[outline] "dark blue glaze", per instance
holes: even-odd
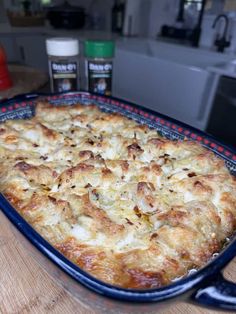
[[[207,307],[216,307],[219,309],[227,310],[236,311],[236,284],[227,280],[222,276],[221,272],[219,272],[214,274],[202,283],[200,288],[190,297],[195,302]]]
[[[186,293],[186,301],[191,302],[196,302],[203,306],[214,307],[227,310],[236,310],[236,285],[224,279],[221,274],[221,270],[229,263],[236,254],[236,241],[232,240],[230,244],[215,258],[203,268],[189,276],[174,282],[173,284],[158,289],[142,290],[123,289],[102,282],[89,275],[67,259],[46,241],[25,221],[0,193],[0,207],[4,213],[9,219],[28,240],[46,256],[79,283],[87,287],[100,294],[114,299],[138,303],[139,302],[161,302],[174,299]],[[156,127],[155,123],[151,123],[148,119],[138,117],[133,113],[131,114],[124,109],[113,110],[112,104],[108,107],[112,100],[123,103],[142,110],[150,115],[157,116],[169,121],[202,137],[206,138],[235,155],[235,150],[217,141],[212,137],[204,133],[158,113],[130,103],[111,97],[99,97],[99,95],[80,92],[74,93],[58,94],[56,95],[67,96],[67,99],[57,99],[51,100],[57,105],[61,103],[72,103],[78,101],[78,94],[82,102],[86,102],[88,96],[93,96],[98,98],[97,103],[103,110],[120,112],[138,121],[147,123],[151,127]],[[0,108],[9,106],[18,103],[36,100],[41,95],[37,94],[25,94],[0,103]],[[159,126],[159,131],[168,137],[181,138],[175,130],[168,130]],[[236,173],[236,161],[230,159],[217,152],[216,153],[226,160],[228,166],[235,175]],[[106,103],[103,107],[102,99],[106,99]],[[0,121],[5,118],[0,115]],[[45,97],[53,95],[42,95]]]

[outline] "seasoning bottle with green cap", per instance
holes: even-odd
[[[105,41],[97,40],[96,41],[90,40],[85,41],[85,65],[86,69],[85,69],[87,85],[87,91],[93,92],[105,95],[111,95],[112,91],[112,79],[113,61],[115,46],[114,42],[109,40]]]
[[[79,88],[79,75],[78,66],[79,62],[78,58],[79,52],[79,43],[77,39],[73,38],[68,38],[57,37],[53,38],[46,39],[46,48],[48,56],[49,66],[50,83],[52,92],[60,92],[78,90]]]

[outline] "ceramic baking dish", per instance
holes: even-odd
[[[55,249],[36,232],[17,212],[0,193],[0,207],[3,212],[18,230],[18,235],[22,241],[27,243],[27,250],[33,253],[45,268],[50,273],[65,287],[86,304],[93,304],[99,312],[109,311],[109,313],[148,313],[156,311],[169,303],[180,298],[200,305],[235,311],[236,307],[236,284],[228,281],[222,276],[221,271],[236,255],[236,242],[233,236],[222,252],[203,268],[182,279],[178,280],[167,286],[158,289],[140,290],[124,289],[109,285],[96,279],[71,262]],[[44,95],[34,94],[22,95],[0,103],[0,122],[8,119],[29,118],[34,114],[34,104],[37,99],[43,98],[55,105],[65,104],[72,105],[78,102],[85,104],[94,103],[103,110],[109,112],[117,112],[157,130],[165,137],[172,139],[184,139],[185,137],[198,142],[212,151],[225,161],[226,165],[233,175],[236,175],[236,152],[233,148],[227,147],[209,135],[162,115],[134,104],[115,98],[83,92]],[[29,246],[30,242],[34,246]]]

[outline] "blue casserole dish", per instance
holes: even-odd
[[[236,285],[223,277],[221,271],[236,256],[236,242],[233,236],[229,243],[222,252],[203,268],[182,279],[178,280],[167,286],[158,289],[140,290],[124,289],[109,285],[94,278],[67,259],[39,235],[17,212],[0,193],[0,206],[3,212],[18,230],[32,243],[34,247],[55,264],[73,279],[73,285],[89,288],[89,290],[85,289],[87,298],[86,303],[90,302],[95,303],[96,297],[100,298],[98,303],[100,308],[106,309],[109,313],[126,312],[145,313],[149,312],[155,308],[155,311],[159,309],[169,301],[173,301],[180,297],[188,302],[196,303],[203,306],[212,307],[219,309],[236,311]],[[0,121],[4,121],[8,119],[27,119],[34,115],[34,104],[39,98],[43,98],[55,105],[65,104],[72,105],[79,102],[85,105],[93,102],[104,111],[111,112],[117,112],[157,130],[165,137],[172,139],[184,139],[185,137],[198,142],[212,151],[225,161],[226,165],[232,174],[236,176],[236,152],[233,148],[227,147],[212,137],[202,132],[184,124],[162,115],[134,104],[115,98],[102,96],[85,92],[72,92],[74,93],[52,94],[48,95],[32,94],[21,95],[9,100],[2,101],[0,105]]]

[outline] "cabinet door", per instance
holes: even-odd
[[[46,36],[40,34],[38,35],[39,34],[32,36],[25,36],[17,37],[16,40],[17,47],[20,58],[21,63],[40,69],[45,70],[47,70],[48,67],[47,62],[47,57],[45,44]]]
[[[1,43],[4,48],[7,56],[7,61],[10,62],[18,62],[20,61],[19,56],[17,52],[16,46],[16,42],[14,37],[4,36],[1,35],[0,38],[0,45]]]
[[[213,79],[206,70],[192,66],[188,66],[174,61],[170,62],[162,57],[154,57],[150,56],[146,53],[137,53],[117,47],[114,62],[113,89],[113,95],[147,107],[148,108],[198,128],[204,129],[206,116],[206,108],[213,85]],[[165,53],[169,52],[166,48]]]

